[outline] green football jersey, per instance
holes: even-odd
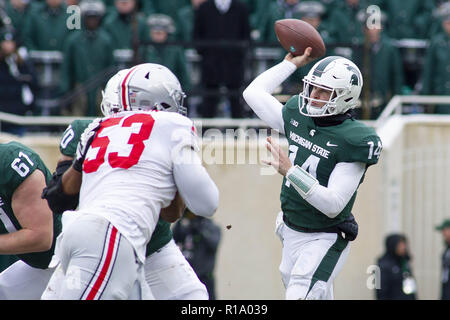
[[[92,120],[75,120],[68,127],[63,134],[60,144],[60,152],[67,156],[74,157],[76,152],[77,145],[81,135]],[[170,227],[170,223],[160,218],[157,224],[150,240],[146,248],[146,255],[148,256],[161,248],[165,245],[172,239],[173,235]]]
[[[287,102],[282,111],[283,117],[285,134],[289,145],[289,157],[292,162],[306,170],[317,179],[320,185],[327,187],[329,178],[331,173],[338,162],[361,162],[366,164],[366,169],[371,165],[376,164],[380,156],[382,145],[380,139],[374,130],[361,122],[353,119],[348,119],[340,124],[332,126],[317,126],[311,117],[302,115],[299,111],[299,96],[294,96]],[[315,208],[302,198],[296,191],[284,177],[280,197],[282,210],[290,223],[304,228],[319,229],[335,226],[343,221],[349,216],[356,198],[356,191],[344,209],[334,218],[330,218]],[[360,182],[364,180],[364,174]]]
[[[51,178],[51,174],[37,153],[25,146],[17,142],[12,142],[4,144],[0,144],[0,166],[1,170],[0,181],[0,234],[12,233],[22,229],[22,227],[16,217],[12,209],[12,198],[15,191],[35,170],[39,170],[44,173],[47,183]],[[54,251],[55,241],[61,230],[61,216],[53,214],[54,225],[52,246],[50,251],[22,254],[15,255],[21,260],[33,267],[43,269],[47,268]]]

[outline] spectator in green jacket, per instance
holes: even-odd
[[[428,48],[423,69],[422,90],[422,94],[429,95],[450,95],[450,13],[450,1],[440,6],[439,15],[442,22],[441,25],[444,32],[436,34],[435,36],[431,38],[429,47]],[[450,114],[450,105],[435,105],[435,113],[444,114]]]
[[[364,43],[364,35],[362,23],[358,17],[366,8],[365,2],[358,0],[345,0],[345,3],[339,4],[335,10],[331,10],[328,23],[336,32],[336,41],[342,44],[360,45]]]
[[[100,100],[100,90],[104,85],[104,79],[108,79],[114,64],[112,52],[113,45],[110,37],[105,31],[100,28],[101,20],[105,12],[105,5],[99,0],[83,0],[80,4],[82,23],[82,28],[81,32],[74,33],[66,41],[64,51],[64,58],[61,73],[61,82],[60,89],[63,94],[82,85],[82,93],[86,92],[86,102],[76,103],[72,106],[71,115],[84,116],[98,116],[98,107]],[[81,100],[85,100],[83,93]]]
[[[190,79],[187,71],[185,55],[182,47],[171,45],[163,45],[168,41],[173,39],[175,31],[175,25],[173,19],[169,16],[162,14],[152,14],[147,19],[148,30],[150,39],[156,45],[148,45],[143,48],[143,57],[145,62],[161,64],[170,69],[178,78],[182,86],[187,93],[190,87]]]
[[[434,1],[414,0],[403,1],[393,0],[378,0],[381,10],[387,14],[388,22],[386,29],[388,35],[394,39],[402,39],[406,38],[423,39],[427,37],[429,28],[431,26],[432,18],[432,13],[434,6]]]
[[[362,66],[364,77],[364,85],[362,95],[363,100],[369,108],[370,112],[368,116],[372,119],[376,119],[392,97],[397,94],[401,94],[404,81],[404,73],[401,56],[397,47],[393,44],[392,40],[385,33],[383,27],[386,21],[386,16],[380,11],[380,16],[379,25],[375,24],[367,23],[367,14],[363,22],[364,33],[367,40],[365,50],[365,59],[355,62]]]
[[[181,8],[185,6],[190,4],[190,0],[154,0],[148,1],[150,0],[143,0],[142,3],[142,9],[143,13],[147,16],[154,13],[169,15],[172,19],[176,19],[176,12]]]
[[[33,5],[29,0],[9,0],[11,1],[6,1],[5,6],[6,12],[10,18],[13,26],[16,31],[16,40],[18,45],[21,46],[24,42],[23,32],[26,20],[29,20],[30,13],[32,9]]]
[[[66,6],[63,0],[46,0],[45,2],[34,5],[36,6],[31,11],[27,21],[25,23],[22,36],[24,37],[25,46],[30,50],[59,51],[63,50],[63,44],[70,31],[66,24],[67,19],[69,16],[66,11]]]
[[[103,24],[103,27],[111,37],[113,45],[113,50],[122,49],[128,49],[133,51],[131,59],[128,63],[128,67],[142,62],[138,54],[140,43],[144,41],[148,41],[145,18],[140,14],[138,14],[137,9],[136,0],[115,0],[114,4],[115,4],[116,11],[107,16]]]
[[[252,31],[251,36],[253,40],[259,40],[260,36],[258,28],[264,20],[264,18],[269,12],[268,8],[270,7],[271,3],[276,3],[278,0],[240,0],[247,5],[250,15],[249,19],[250,27]]]
[[[268,8],[266,8],[266,13],[261,19],[260,23],[258,27],[259,37],[258,41],[272,43],[277,43],[277,38],[274,29],[274,25],[276,20],[283,19],[294,18],[298,18],[297,13],[297,6],[301,0],[278,0],[275,2],[270,2]]]

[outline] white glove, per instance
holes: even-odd
[[[76,152],[76,156],[72,164],[72,167],[79,172],[81,173],[84,160],[87,152],[97,132],[101,126],[102,118],[97,118],[91,122],[82,134],[78,143]]]

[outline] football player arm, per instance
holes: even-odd
[[[19,254],[45,251],[49,250],[52,244],[53,234],[53,215],[45,200],[40,198],[42,189],[46,186],[44,174],[40,170],[36,170],[24,180],[14,192],[12,196],[12,207],[14,214],[22,228],[14,232],[0,235],[0,254]]]
[[[69,189],[70,193],[63,192],[69,187],[69,182],[66,182],[66,189],[63,189],[62,177],[70,169],[73,161],[72,157],[62,154],[59,159],[57,165],[55,172],[54,172],[51,180],[44,189],[42,194],[42,198],[46,199],[50,208],[51,208],[54,213],[62,213],[67,210],[74,210],[78,206],[79,190],[79,186],[81,186],[81,181]],[[72,173],[73,177],[67,176],[66,180],[74,179],[75,176],[78,176],[76,171]],[[79,174],[79,179],[81,179],[81,174]],[[76,189],[78,185],[78,192]]]
[[[264,121],[272,128],[284,134],[284,123],[282,115],[282,108],[283,106],[272,94],[276,88],[290,76],[296,69],[295,65],[288,61],[284,61],[267,70],[254,79],[244,91],[243,96],[246,102],[260,119]]]
[[[176,221],[181,217],[186,206],[182,198],[178,192],[177,192],[174,199],[172,200],[171,204],[167,207],[162,209],[160,213],[160,217],[164,220],[168,222],[172,223]]]
[[[219,193],[217,187],[203,166],[199,157],[195,151],[189,146],[184,146],[178,153],[174,160],[173,171],[174,178],[178,191],[188,207],[194,214],[206,217],[211,217],[215,212],[217,210],[219,198]]]
[[[280,86],[298,67],[301,67],[313,60],[309,56],[312,48],[306,48],[304,55],[295,57],[288,53],[282,62],[267,70],[254,79],[244,91],[243,96],[245,100],[259,118],[267,123],[272,128],[284,133],[284,124],[282,114],[282,108],[283,106],[272,94],[276,88]]]
[[[300,195],[310,204],[330,218],[334,218],[343,210],[350,200],[357,189],[366,169],[366,164],[361,162],[342,162],[337,163],[330,176],[327,187],[325,187],[317,183],[313,183],[311,190],[305,195],[296,188]],[[318,181],[306,172],[310,176],[307,178],[311,181]],[[290,173],[289,171],[286,176],[289,177]],[[300,167],[292,167],[297,169]]]
[[[357,189],[364,173],[366,169],[366,164],[361,162],[338,162],[330,175],[327,187],[320,185],[316,178],[299,166],[293,166],[288,157],[280,148],[281,147],[268,136],[267,141],[268,141],[267,148],[271,152],[273,160],[263,160],[264,163],[272,166],[291,183],[291,185],[307,202],[327,216],[334,219],[345,207]]]

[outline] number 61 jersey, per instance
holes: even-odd
[[[23,182],[37,170],[42,172],[47,182],[51,179],[51,174],[39,155],[31,149],[20,143],[14,141],[4,144],[0,142],[0,234],[12,233],[22,229],[22,228],[12,208],[12,200],[14,192],[18,189]],[[17,254],[17,257],[29,265],[36,268],[46,269],[47,268],[53,254],[55,240],[61,229],[61,225],[60,216],[53,214],[53,241],[51,249],[44,252],[38,252],[21,254]]]
[[[177,189],[173,173],[174,162],[182,149],[186,147],[197,149],[196,138],[192,121],[180,114],[169,112],[134,112],[126,111],[104,119],[87,153],[83,166],[83,175],[80,193],[79,211],[103,216],[113,224],[133,245],[141,261],[145,260],[145,247],[150,238],[158,220],[161,209],[168,206],[175,196]]]
[[[287,102],[282,111],[284,123],[285,134],[289,144],[289,159],[296,165],[301,167],[315,177],[322,186],[327,187],[329,178],[337,162],[361,162],[366,164],[366,168],[377,163],[381,153],[382,145],[380,139],[374,130],[361,122],[353,119],[348,119],[339,124],[330,126],[317,126],[311,117],[305,116],[299,112],[298,102],[298,96],[294,96]],[[290,223],[305,228],[320,229],[334,226],[342,222],[349,216],[356,197],[356,191],[344,209],[334,218],[330,218],[315,208],[302,198],[286,179],[284,179],[280,196],[282,211]],[[364,175],[360,182],[364,180]]]

